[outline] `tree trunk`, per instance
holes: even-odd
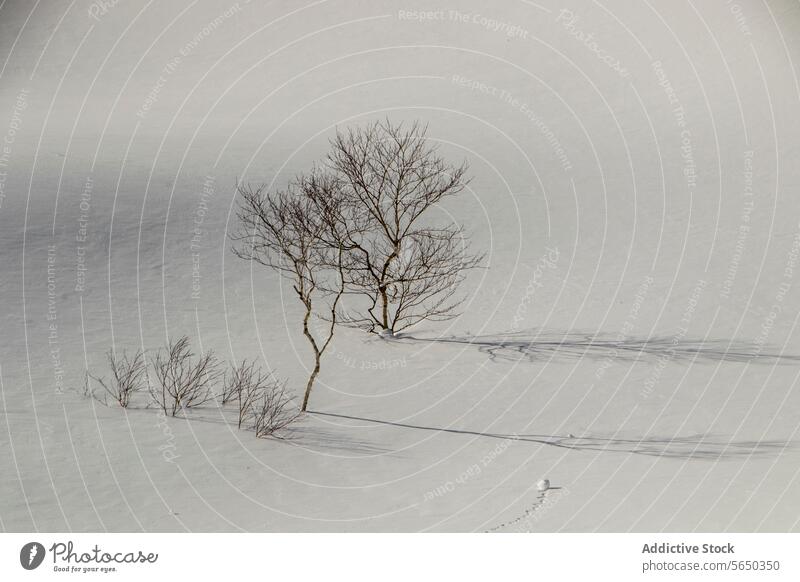
[[[389,329],[388,301],[387,291],[385,286],[381,286],[379,289],[382,305],[382,321],[381,323],[384,329]]]
[[[381,324],[385,330],[391,330],[389,319],[389,302],[387,290],[386,279],[391,264],[398,256],[399,243],[395,243],[394,249],[390,255],[387,258],[383,266],[380,278],[378,289],[381,298],[382,308],[381,318],[382,318]]]
[[[307,383],[302,405],[301,412],[305,412],[307,408],[313,384],[320,370],[320,362],[321,356],[319,348],[313,336],[310,332],[308,324],[312,312],[310,300],[307,300],[306,305],[307,310],[303,322],[303,332],[311,345],[314,352],[315,361],[315,365]]]
[[[315,352],[315,366],[308,380],[306,388],[301,409],[301,412],[306,412],[308,404],[312,387],[315,380],[320,370],[320,358],[319,354]]]

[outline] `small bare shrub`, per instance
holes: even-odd
[[[241,364],[233,366],[230,372],[226,374],[222,394],[222,403],[236,402],[238,409],[238,428],[242,427],[248,417],[252,415],[254,407],[264,394],[274,389],[278,382],[271,373],[265,373],[252,362],[248,363],[246,359]]]
[[[223,381],[222,390],[219,396],[220,403],[224,406],[237,400],[242,386],[247,375],[252,374],[254,363],[248,364],[244,359],[240,365],[232,364],[230,371],[225,372]]]
[[[96,398],[95,392],[89,388],[88,378],[95,380],[111,398],[124,408],[128,407],[134,394],[144,390],[147,385],[147,365],[144,352],[140,350],[136,352],[130,358],[124,349],[120,357],[116,355],[111,349],[107,354],[111,377],[108,383],[105,378],[94,376],[87,372],[87,379],[84,392]]]
[[[250,411],[251,426],[258,438],[274,436],[297,420],[301,413],[286,390],[285,384],[274,381],[261,390],[259,395],[254,402]]]
[[[199,406],[213,399],[212,387],[222,376],[219,362],[211,349],[197,358],[191,350],[188,337],[184,336],[176,341],[170,341],[165,351],[159,350],[152,362],[158,385],[151,388],[151,395],[157,405],[167,414],[175,417],[180,410]]]

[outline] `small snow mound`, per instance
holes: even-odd
[[[389,339],[394,337],[394,332],[390,329],[384,329],[379,332],[380,337]]]
[[[536,484],[538,491],[543,492],[549,490],[550,486],[550,482],[549,479],[541,479]]]

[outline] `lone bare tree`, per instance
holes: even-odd
[[[284,191],[266,192],[264,187],[238,186],[239,206],[237,214],[241,228],[231,236],[235,243],[233,250],[237,256],[269,267],[291,281],[293,290],[303,306],[302,330],[313,351],[314,364],[306,385],[301,411],[307,409],[312,388],[321,368],[321,359],[333,338],[337,321],[337,308],[344,291],[342,272],[344,251],[337,241],[338,217],[343,212],[336,208],[340,190],[332,177],[317,173],[298,177]],[[316,336],[311,324],[314,315],[327,323],[320,337]]]
[[[371,330],[392,334],[425,320],[441,321],[454,317],[463,299],[456,297],[457,288],[467,270],[478,266],[484,256],[471,253],[462,227],[451,223],[434,227],[429,220],[430,211],[445,199],[461,193],[468,184],[466,163],[456,166],[448,164],[426,137],[427,128],[417,123],[394,125],[387,121],[338,132],[326,161],[327,169],[334,177],[345,203],[338,206],[343,212],[340,247],[347,251],[342,270],[348,292],[366,298],[367,308],[350,310],[344,318],[348,323]]]

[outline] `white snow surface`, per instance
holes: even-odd
[[[0,205],[0,529],[16,531],[782,531],[800,530],[799,363],[769,354],[800,355],[798,336],[800,220],[799,6],[787,1],[719,3],[571,3],[574,22],[553,2],[458,3],[326,2],[303,3],[123,2],[92,18],[90,2],[6,2],[0,8],[0,137],[7,138]],[[424,324],[389,340],[341,328],[328,352],[307,413],[287,440],[263,439],[236,429],[231,413],[209,405],[184,418],[163,418],[142,399],[126,411],[81,396],[85,369],[106,375],[106,350],[152,350],[183,334],[229,361],[256,357],[301,396],[311,355],[300,331],[298,301],[275,274],[233,257],[229,242],[236,180],[281,185],[319,160],[336,128],[383,118],[424,121],[446,157],[471,163],[469,191],[436,211],[464,225],[476,248],[488,250],[486,267],[468,275],[463,315],[449,322]],[[625,75],[602,62],[595,50],[624,66]],[[542,498],[535,484],[546,476],[551,487]],[[443,11],[421,22],[411,11]]]

